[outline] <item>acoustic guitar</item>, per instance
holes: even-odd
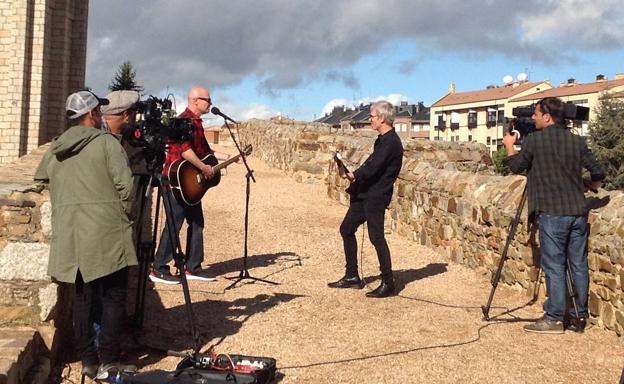
[[[220,170],[239,160],[240,154],[232,157],[220,163],[212,153],[201,159],[203,163],[212,166],[214,171],[214,176],[208,180],[200,170],[187,160],[181,159],[174,161],[168,171],[168,176],[173,194],[177,200],[191,206],[198,204],[206,192],[211,188],[219,184],[221,177]],[[252,153],[252,145],[247,145],[242,152],[247,156]]]
[[[340,153],[339,152],[335,152],[334,156],[334,160],[338,168],[339,173],[341,176],[351,172],[349,170],[347,167],[344,162]],[[345,190],[348,194],[353,195],[357,193],[358,191],[358,186],[357,181],[355,181],[350,183],[349,187]]]

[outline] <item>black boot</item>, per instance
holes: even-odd
[[[391,281],[382,281],[380,285],[375,290],[366,293],[366,297],[380,298],[387,297],[395,295],[395,290],[394,281],[390,280]]]
[[[328,287],[333,288],[352,288],[361,289],[363,286],[361,279],[357,275],[353,276],[348,276],[346,275],[339,280],[335,282],[328,283]]]

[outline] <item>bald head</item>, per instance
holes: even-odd
[[[210,95],[208,89],[203,87],[197,86],[190,89],[188,93],[188,108],[194,113],[199,116],[200,116],[209,112],[211,104]]]

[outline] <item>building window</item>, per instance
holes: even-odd
[[[487,111],[487,119],[486,123],[487,127],[492,127],[496,125],[497,114],[497,110],[492,108],[488,108]]]
[[[471,142],[472,140],[472,135],[468,135],[468,141]]]
[[[497,122],[500,124],[504,123],[504,111],[503,109],[499,109],[497,112]]]
[[[436,128],[438,130],[443,130],[446,128],[445,125],[445,115],[443,114],[439,114],[438,117],[437,121],[438,120]]]
[[[489,145],[491,144],[491,138],[489,135],[486,139],[486,144]]]
[[[451,129],[457,129],[459,128],[460,118],[460,114],[457,112],[451,112]]]
[[[469,111],[468,116],[468,127],[471,128],[475,128],[477,125],[477,112],[475,111]]]
[[[456,141],[459,142],[459,135],[456,136]]]

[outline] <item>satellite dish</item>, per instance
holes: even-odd
[[[519,73],[517,76],[517,80],[523,82],[521,81],[526,81],[528,77],[529,76],[525,73]]]
[[[503,80],[504,84],[508,84],[512,82],[513,81],[513,77],[511,75],[507,75],[503,77]]]

